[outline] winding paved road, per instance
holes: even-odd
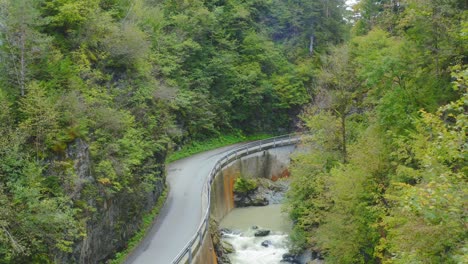
[[[218,159],[225,153],[242,145],[242,143],[197,154],[181,160],[176,161],[168,165],[167,181],[169,185],[170,191],[166,203],[163,207],[155,223],[143,241],[130,256],[125,263],[128,264],[170,264],[196,232],[202,220],[202,190],[212,168]]]

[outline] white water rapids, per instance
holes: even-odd
[[[279,263],[282,259],[282,255],[288,252],[287,246],[288,244],[288,234],[271,234],[265,237],[254,237],[254,230],[250,230],[241,234],[226,234],[223,239],[233,245],[235,252],[228,256],[233,264],[270,264]],[[266,240],[272,243],[267,247],[262,246],[261,243]]]
[[[223,228],[227,228],[235,232],[223,235],[223,240],[231,244],[234,248],[235,252],[228,255],[233,264],[279,264],[282,259],[283,254],[288,252],[289,239],[288,234],[291,229],[291,224],[286,215],[281,212],[281,205],[271,205],[263,207],[258,207],[236,208],[223,219],[219,225]],[[255,237],[254,233],[260,229],[266,229],[271,230],[270,235],[263,237]],[[260,245],[266,240],[270,241],[268,247]],[[251,228],[258,225],[258,229]]]

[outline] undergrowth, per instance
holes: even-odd
[[[248,141],[252,141],[264,139],[272,137],[272,135],[264,133],[265,134],[255,134],[246,136],[241,134],[234,134],[222,135],[218,137],[207,140],[201,141],[195,141],[182,147],[181,149],[170,154],[166,160],[167,164],[168,163],[193,155],[202,152],[214,149],[225,146],[231,145],[236,143]]]

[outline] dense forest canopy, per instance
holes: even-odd
[[[425,0],[384,1],[362,0],[354,7],[353,24],[350,39],[331,48],[321,57],[321,64],[316,76],[313,101],[300,115],[305,128],[312,134],[304,138],[312,153],[297,155],[292,170],[293,181],[288,203],[289,213],[296,224],[292,236],[297,249],[309,248],[323,255],[327,263],[466,263],[468,259],[467,231],[466,224],[467,219],[468,167],[468,71],[467,67],[468,27],[467,2],[454,0],[440,1]]]
[[[230,133],[285,133],[296,128],[312,132],[304,141],[313,151],[296,156],[292,168],[293,181],[288,197],[288,210],[295,223],[292,239],[297,250],[308,248],[321,253],[329,263],[467,263],[466,224],[468,94],[467,67],[468,23],[467,3],[463,0],[360,0],[351,11],[339,0],[0,0],[0,214],[0,263],[62,263],[87,262],[78,257],[80,249],[99,224],[105,225],[108,209],[125,198],[125,217],[118,218],[111,227],[118,236],[111,241],[124,241],[132,231],[125,229],[129,221],[139,223],[148,195],[158,196],[164,183],[164,159],[173,146]],[[114,250],[95,259],[101,261],[109,258],[124,245],[116,242]]]
[[[142,206],[148,194],[158,196],[161,191],[155,187],[164,185],[164,159],[172,145],[214,137],[226,133],[252,133],[257,132],[284,133],[291,130],[302,107],[312,100],[315,60],[331,46],[343,41],[348,27],[342,17],[344,2],[337,0],[256,0],[252,1],[236,0],[0,0],[0,177],[0,263],[86,262],[79,250],[96,236],[97,226],[113,229],[117,237],[105,243],[119,248],[132,231],[120,228],[126,221],[141,222]],[[105,226],[115,204],[121,204],[124,199],[128,210]],[[98,258],[109,258],[113,254],[100,250],[105,255]]]

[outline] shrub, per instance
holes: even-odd
[[[241,177],[240,177],[236,179],[234,186],[234,192],[239,194],[243,194],[244,195],[252,192],[258,188],[257,182],[256,181],[252,179],[248,179]]]

